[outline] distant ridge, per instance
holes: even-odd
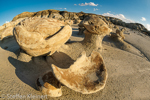
[[[93,15],[98,16],[102,19],[108,24],[120,25],[121,26],[137,30],[145,34],[150,36],[150,31],[147,30],[142,24],[138,23],[126,23],[121,20],[117,18],[105,16],[93,14],[94,13],[86,13],[82,12],[82,11],[77,13],[75,12],[62,11],[51,9],[47,10],[46,10],[35,12],[24,12],[14,17],[12,21],[14,21],[20,18],[31,17],[39,17],[54,18],[62,20],[68,20],[66,19],[73,20],[77,19],[83,20],[85,17]]]

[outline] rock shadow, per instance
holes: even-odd
[[[69,68],[71,64],[75,63],[73,62],[75,61],[71,59],[67,54],[61,52],[57,52],[55,53],[51,56],[46,56],[34,57],[33,56],[31,60],[27,62],[28,61],[23,61],[16,59],[12,57],[8,57],[9,62],[16,68],[15,73],[18,78],[23,82],[31,87],[35,89],[37,89],[36,86],[35,81],[36,83],[37,78],[41,75],[42,75],[46,72],[48,72],[48,70],[52,70],[51,68],[51,64],[53,64],[61,68]]]
[[[15,53],[19,48],[20,50],[20,48],[15,39],[13,38],[15,37],[6,37],[8,38],[4,38],[4,39],[0,41],[0,47],[5,50]]]
[[[76,31],[80,30],[77,28],[72,28],[72,30]]]
[[[72,28],[72,36],[79,37],[80,37],[84,38],[84,36],[85,38],[84,33],[82,35],[78,35],[79,31],[79,29],[77,28]]]

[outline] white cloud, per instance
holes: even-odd
[[[9,23],[9,21],[4,22],[7,23]]]
[[[63,8],[66,10],[68,8]]]
[[[93,8],[95,9],[93,11],[99,10],[97,8]]]
[[[87,5],[92,6],[98,6],[98,4],[96,4],[93,2],[86,3],[86,1],[84,5],[84,3],[79,4],[79,6],[89,6]]]
[[[150,24],[146,24],[145,26],[150,32]]]
[[[106,16],[108,16],[118,18],[127,23],[133,23],[135,22],[131,20],[126,18],[123,14],[116,14],[116,15],[109,13],[105,13],[101,15]]]
[[[139,23],[141,22],[137,21],[135,22],[135,21],[128,19],[122,14],[115,14],[117,15],[109,13],[105,13],[101,15],[106,16],[108,16],[118,18],[127,23],[137,23],[137,22]],[[143,24],[145,27],[146,28],[150,31],[150,24],[144,24],[146,25]],[[146,21],[146,18],[142,17],[143,18],[140,20],[144,21],[142,20]],[[110,12],[110,11],[109,10],[109,12]]]
[[[87,8],[86,10],[88,10]]]
[[[146,21],[146,19],[147,18],[143,17],[142,16],[141,21]]]
[[[73,4],[76,6],[78,4]]]

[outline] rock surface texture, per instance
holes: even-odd
[[[23,20],[27,18],[18,18],[20,19],[16,19],[15,21],[12,21],[8,23],[6,23],[2,26],[0,26],[0,39],[3,40],[5,38],[14,36],[13,35],[13,30],[16,25]]]
[[[71,27],[69,25],[65,25],[63,21],[59,21],[55,19],[43,18],[39,18],[35,17],[37,18],[29,18],[21,22],[20,25],[16,26],[14,29],[14,35],[17,42],[22,49],[27,53],[32,56],[40,56],[48,53],[52,54],[63,44],[70,38],[72,31]]]
[[[64,44],[57,48],[56,52],[51,55],[46,57],[47,63],[52,67],[52,71],[54,75],[57,79],[59,81],[66,86],[74,90],[83,94],[89,94],[94,93],[104,88],[106,83],[107,77],[107,71],[102,57],[99,52],[95,52],[102,48],[102,45],[101,45],[103,37],[108,34],[110,33],[111,29],[109,29],[107,25],[104,21],[99,18],[95,16],[90,16],[84,19],[79,25],[85,27],[85,36],[84,40],[80,42],[70,43]],[[45,87],[41,89],[42,93],[44,91],[52,91],[51,88],[43,86]],[[43,80],[44,84],[48,84],[44,81]],[[44,77],[48,73],[45,73]],[[38,85],[39,82],[35,83]],[[39,85],[39,87],[42,86],[42,85]],[[88,54],[87,56],[85,55]],[[54,93],[57,94],[59,93]]]
[[[106,83],[107,77],[107,71],[103,61],[103,59],[99,53],[97,52],[92,52],[91,56],[87,57],[85,52],[83,52],[81,57],[76,60],[73,65],[72,65],[67,69],[63,69],[58,67],[54,65],[52,65],[53,72],[56,78],[62,83],[68,87],[78,92],[81,92],[83,94],[89,94],[94,93],[104,88]]]
[[[37,84],[36,85],[39,90],[45,95],[52,97],[58,97],[62,95],[61,87],[61,83],[55,78],[52,72],[53,71],[48,71],[47,73],[42,76],[39,77],[36,82]]]
[[[102,41],[104,37],[105,36],[107,35],[112,31],[108,26],[103,20],[96,16],[88,16],[90,17],[86,17],[83,21],[81,21],[79,25],[80,27],[84,27],[85,29],[84,31],[85,37],[83,41],[71,43],[68,44],[62,45],[58,51],[58,52],[62,52],[68,54],[72,59],[76,60],[83,51],[86,51],[87,56],[89,56],[91,54],[93,50],[94,50],[98,51],[96,50],[102,51],[103,47],[102,46]]]

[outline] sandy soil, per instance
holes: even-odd
[[[137,53],[134,53],[120,49],[113,45],[113,41],[108,41],[109,38],[105,37],[103,44],[104,49],[102,53],[101,53],[103,57],[106,67],[108,71],[108,77],[106,85],[104,89],[96,93],[87,95],[76,92],[64,86],[62,88],[63,95],[61,97],[55,98],[48,97],[43,95],[36,89],[35,84],[37,77],[46,71],[50,69],[50,68],[46,62],[44,57],[31,57],[24,53],[19,53],[19,47],[13,38],[9,38],[4,40],[5,41],[0,41],[0,95],[0,99],[33,99],[38,100],[42,99],[59,100],[148,100],[150,97],[150,60],[150,39],[149,37],[131,29],[127,29],[125,32],[125,37],[126,37],[125,41],[131,46],[132,51]],[[85,35],[77,36],[78,30],[77,25],[73,25],[73,33],[71,39],[70,37],[70,42],[83,40],[84,36]]]

